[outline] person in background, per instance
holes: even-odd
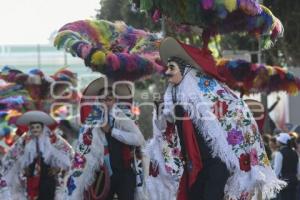
[[[83,94],[83,100],[93,98],[94,102],[87,104],[87,102],[82,103],[82,106],[88,105],[85,111],[81,109],[81,115],[82,123],[74,159],[72,163],[72,169],[68,175],[66,187],[66,195],[65,199],[72,200],[80,200],[94,198],[91,194],[87,194],[92,190],[98,193],[98,188],[94,189],[92,183],[98,179],[97,174],[101,165],[108,171],[104,185],[110,186],[100,191],[102,199],[111,200],[117,195],[119,200],[140,200],[137,193],[137,157],[137,148],[143,145],[145,141],[143,136],[134,120],[128,117],[123,110],[119,106],[126,105],[119,100],[126,97],[132,97],[131,90],[127,84],[118,83],[114,85],[104,77],[100,77],[89,84]]]
[[[49,128],[56,126],[56,122],[51,116],[44,112],[40,111],[28,111],[18,118],[16,122],[17,126],[27,128],[29,130],[19,138],[16,141],[8,150],[8,151],[2,159],[0,166],[0,200],[22,200],[26,199],[31,200],[61,200],[63,192],[63,179],[65,172],[69,170],[71,166],[71,160],[73,156],[73,148],[62,138]]]
[[[298,138],[298,134],[295,132],[289,132],[290,138],[291,136],[290,144],[292,148],[296,150],[297,149],[297,145],[296,141]]]
[[[63,134],[61,136],[66,140],[67,140],[72,147],[76,147],[78,135],[78,130],[79,128],[73,126],[69,120],[61,120],[59,123],[58,128],[61,132],[59,133]]]
[[[271,150],[272,154],[271,152],[271,160],[270,158],[272,168],[274,169],[274,159],[275,155],[278,150],[278,148],[277,141],[275,136],[272,136],[269,141],[269,146]]]
[[[298,155],[298,158],[300,158],[300,138],[299,136],[296,140],[296,147],[297,145],[296,151]],[[300,199],[300,177],[298,174],[298,178],[297,193],[297,199]],[[300,162],[300,159],[299,160]]]
[[[279,146],[279,151],[275,153],[274,162],[274,170],[277,177],[287,182],[288,185],[280,192],[279,197],[280,200],[296,200],[297,186],[298,181],[297,176],[298,174],[299,176],[299,160],[297,152],[291,147],[291,138],[289,134],[287,133],[280,133],[276,138],[277,142]]]
[[[270,147],[270,141],[272,137],[270,134],[263,134],[262,138],[263,136],[264,146],[269,160],[272,160],[272,151]]]

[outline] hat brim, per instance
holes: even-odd
[[[96,97],[99,95],[99,91],[104,88],[112,87],[114,90],[114,94],[118,96],[118,97],[122,97],[126,98],[131,97],[132,93],[132,90],[129,85],[124,82],[113,84],[113,82],[105,77],[100,77],[96,79],[89,84],[84,91],[83,94],[84,97],[88,97],[91,96]]]
[[[259,117],[263,114],[265,114],[265,110],[264,105],[260,102],[256,100],[252,99],[245,99],[244,101],[247,105],[250,110],[255,118],[258,117]]]
[[[190,64],[195,67],[200,67],[199,64],[194,61],[194,60],[185,50],[180,44],[177,40],[171,37],[168,37],[161,42],[159,50],[161,60],[166,66],[168,62],[168,59],[172,57],[176,57],[180,58]]]
[[[40,111],[29,111],[25,113],[17,119],[16,124],[19,126],[26,126],[33,122],[38,122],[42,123],[47,126],[56,124],[56,122],[51,116],[44,112]]]

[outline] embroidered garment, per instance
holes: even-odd
[[[193,123],[212,150],[212,155],[220,157],[232,174],[228,180],[225,189],[226,198],[235,200],[241,198],[248,199],[262,191],[263,198],[272,198],[286,183],[277,179],[270,166],[257,125],[250,111],[244,101],[236,96],[227,86],[208,76],[201,73],[193,68],[185,77],[179,85],[175,87],[170,85],[165,94],[165,103],[164,114],[168,115],[172,114],[174,93],[179,104],[183,106]]]
[[[161,114],[159,118],[157,118],[156,110],[153,114],[153,138],[148,141],[144,149],[144,154],[148,157],[150,162],[149,175],[145,177],[147,195],[149,200],[155,199],[156,200],[176,200],[179,183],[183,174],[184,169],[180,143],[178,133],[176,127],[172,124],[167,125],[166,121],[166,116]]]
[[[72,165],[72,169],[69,173],[67,182],[65,199],[75,200],[79,200],[83,199],[84,191],[94,183],[96,171],[100,169],[100,165],[106,164],[110,170],[109,157],[109,153],[105,151],[105,147],[108,143],[106,139],[105,134],[100,128],[104,120],[104,114],[102,108],[96,105],[91,106],[91,110],[80,129],[79,139]],[[111,112],[115,119],[113,124],[114,126],[111,132],[112,137],[128,145],[139,146],[143,144],[144,140],[143,136],[133,121],[128,118],[120,109],[114,107]],[[110,174],[114,172],[110,172]]]
[[[15,143],[9,150],[2,160],[0,168],[0,179],[1,183],[0,190],[0,199],[15,200],[27,199],[26,188],[25,184],[26,178],[23,173],[24,169],[28,167],[32,163],[37,156],[37,147],[36,142],[30,134],[31,133],[27,133],[20,137]],[[41,154],[44,163],[52,167],[57,168],[63,170],[67,170],[70,168],[73,151],[70,145],[60,136],[53,133],[45,126],[42,134],[38,138],[38,144]],[[62,185],[57,185],[56,196],[56,200],[61,198],[62,195],[59,192]]]

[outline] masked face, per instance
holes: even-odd
[[[168,77],[168,82],[173,84],[177,84],[181,82],[182,78],[183,78],[178,64],[176,62],[172,61],[170,61],[167,66],[168,68],[166,72],[166,76]]]
[[[30,123],[29,129],[32,135],[37,137],[38,136],[42,134],[43,128],[42,124],[38,123],[32,123],[31,125]]]
[[[110,96],[110,94],[105,97],[106,98],[100,99],[100,102],[106,105],[109,110],[112,108],[115,103],[115,99],[112,94]]]

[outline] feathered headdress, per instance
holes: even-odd
[[[59,97],[62,96],[63,101],[68,101],[70,103],[77,103],[78,99],[77,95],[73,95],[68,99],[63,95],[67,85],[59,84],[53,86],[53,91],[56,96],[50,95],[51,84],[57,81],[68,83],[75,87],[76,83],[76,76],[70,71],[64,68],[58,71],[53,76],[46,76],[41,70],[37,69],[30,70],[27,74],[21,71],[7,66],[5,66],[0,73],[0,95],[1,93],[0,102],[0,116],[1,120],[0,127],[0,135],[9,141],[9,146],[14,142],[10,135],[16,122],[17,117],[30,110],[41,110],[46,112],[50,112],[50,105],[53,103],[62,101]],[[24,132],[17,129],[17,134],[21,134]]]
[[[196,0],[192,1],[180,0],[175,0],[171,1],[165,0],[138,0],[133,2],[139,6],[141,10],[145,11],[151,15],[155,22],[161,17],[165,16],[167,20],[166,21],[181,30],[190,32],[192,30],[192,26],[196,26],[201,28],[204,30],[202,35],[205,48],[209,39],[209,38],[217,34],[225,34],[234,32],[243,33],[247,33],[256,37],[261,37],[263,46],[264,48],[268,48],[275,42],[278,37],[282,36],[283,32],[283,27],[281,23],[272,13],[269,9],[260,4],[255,0]],[[183,26],[185,28],[179,28]]]
[[[243,94],[255,93],[259,93],[263,92],[268,93],[280,91],[285,91],[288,93],[293,95],[297,94],[300,89],[300,78],[296,77],[293,73],[281,67],[276,66],[272,66],[261,64],[255,64],[242,60],[234,60],[220,59],[217,63],[218,72],[225,79],[225,83],[231,88],[235,90],[239,90]]]
[[[53,44],[59,49],[63,47],[74,56],[84,59],[85,65],[89,67],[94,71],[100,72],[115,80],[135,80],[139,78],[162,70],[162,68],[157,61],[159,57],[158,52],[159,38],[154,34],[128,26],[122,22],[113,23],[102,20],[98,21],[94,20],[83,20],[65,24],[59,31]]]

